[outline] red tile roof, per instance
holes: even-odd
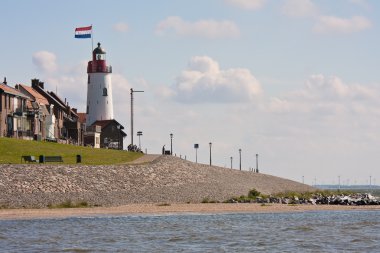
[[[17,90],[16,89],[2,83],[0,85],[0,90],[3,90],[4,92],[5,93],[13,95],[18,96],[25,98],[29,98],[29,97]]]
[[[45,105],[49,105],[49,103],[47,99],[34,89],[32,87],[20,84],[18,85],[20,86],[27,91],[30,95],[34,97],[37,103]]]

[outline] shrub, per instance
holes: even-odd
[[[256,198],[260,196],[261,194],[260,192],[255,189],[253,189],[249,191],[248,196],[250,198]]]

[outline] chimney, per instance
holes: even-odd
[[[6,85],[7,85],[7,81],[5,76],[4,79],[3,84]]]
[[[41,89],[44,89],[44,82],[39,82],[38,84]]]
[[[38,87],[39,85],[39,79],[32,79],[31,81],[32,85],[32,89],[33,87],[34,89]]]

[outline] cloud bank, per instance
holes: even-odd
[[[313,30],[318,33],[340,33],[347,34],[357,32],[371,28],[372,24],[368,18],[361,16],[356,16],[349,18],[341,18],[333,16],[320,16]]]
[[[32,61],[36,67],[39,72],[44,73],[51,73],[57,70],[57,68],[56,59],[57,59],[55,54],[47,51],[37,51],[39,52],[35,52],[32,57]]]
[[[252,101],[259,96],[262,92],[260,84],[248,69],[240,68],[220,69],[218,62],[207,56],[195,56],[190,59],[188,66],[176,79],[175,85],[169,90],[165,91],[167,95],[176,99],[177,101],[185,103],[228,103],[247,102]]]

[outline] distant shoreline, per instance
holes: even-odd
[[[0,220],[33,219],[50,219],[59,218],[82,217],[120,216],[129,215],[154,215],[196,213],[208,214],[227,213],[272,213],[295,212],[322,211],[380,211],[380,206],[352,206],[330,205],[307,205],[303,204],[297,205],[275,204],[266,204],[266,205],[247,203],[248,204],[235,204],[215,203],[201,204],[203,203],[193,204],[177,204],[131,204],[114,207],[71,208],[49,209],[0,209]]]

